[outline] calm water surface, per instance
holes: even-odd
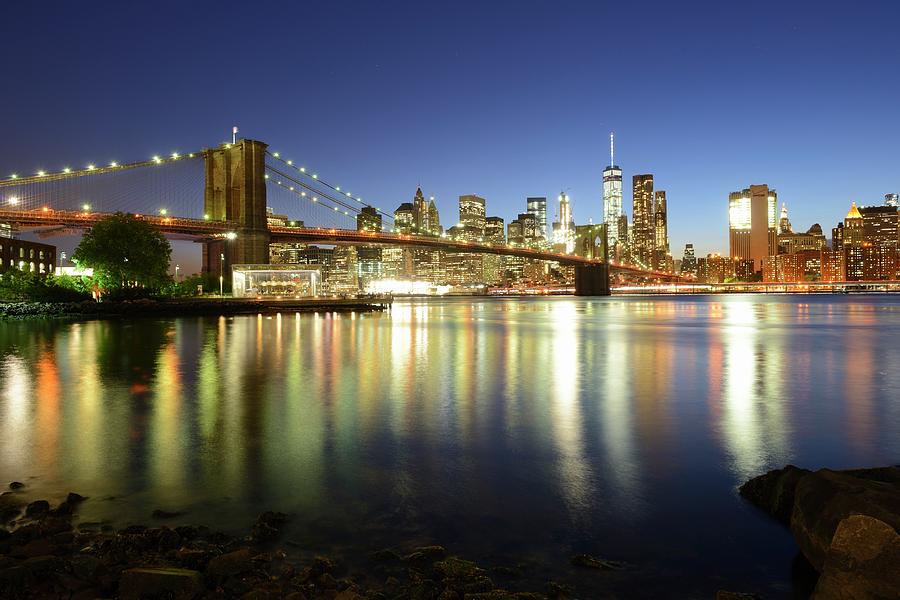
[[[716,297],[571,299],[457,299],[398,302],[385,314],[294,315],[81,322],[0,322],[0,481],[23,480],[35,497],[59,497],[71,489],[92,497],[81,518],[123,524],[149,521],[152,509],[189,510],[183,521],[243,532],[259,512],[270,508],[294,514],[288,537],[307,551],[359,557],[376,548],[438,543],[490,565],[523,565],[534,582],[554,578],[572,582],[584,598],[609,588],[630,596],[712,597],[719,587],[757,591],[769,597],[791,597],[791,560],[796,551],[789,534],[740,500],[735,488],[747,478],[789,462],[810,468],[884,465],[900,463],[900,301],[889,296],[722,296]],[[567,559],[578,551],[630,562],[629,572],[608,575],[574,571]]]

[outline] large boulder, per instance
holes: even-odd
[[[790,527],[796,541],[807,560],[821,573],[833,538],[840,522],[853,514],[867,515],[883,522],[896,530],[900,530],[900,468],[896,467],[840,471],[823,470],[801,476],[794,489],[794,501],[790,521]]]
[[[781,469],[774,470],[750,480],[743,484],[739,489],[740,495],[756,506],[765,511],[784,524],[789,526],[794,502],[794,493],[799,480],[811,471],[789,465]]]
[[[893,527],[877,519],[863,515],[851,515],[839,523],[826,555],[822,572],[811,600],[857,600],[870,599],[875,600],[900,598],[900,536]]]

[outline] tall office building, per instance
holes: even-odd
[[[646,267],[652,267],[654,259],[655,237],[655,223],[653,209],[653,174],[648,174],[633,175],[633,199],[631,247],[632,259]]]
[[[655,192],[654,210],[654,233],[655,237],[654,242],[654,268],[661,270],[669,270],[669,244],[667,222],[666,191],[660,190]]]
[[[567,253],[572,253],[575,243],[575,224],[570,202],[566,192],[561,192],[558,198],[559,206],[558,221],[554,223],[554,246],[558,247],[560,251]]]
[[[486,210],[486,203],[485,199],[473,194],[459,196],[459,223],[464,226],[474,228],[478,233],[478,238],[483,237],[485,228]]]
[[[547,197],[528,197],[526,201],[527,207],[527,213],[534,215],[539,229],[538,234],[540,238],[548,239],[547,204]]]
[[[620,239],[619,219],[623,214],[622,199],[623,195],[622,188],[622,169],[614,164],[614,134],[610,133],[610,163],[603,172],[603,208],[604,222],[608,224],[607,232],[609,248],[614,248]]]
[[[884,204],[887,206],[896,207],[894,208],[900,207],[900,194],[894,193],[885,194],[885,200]]]
[[[777,225],[776,221],[777,207],[777,195],[774,189],[770,190],[766,184],[752,185],[747,189],[729,194],[729,215],[730,255],[732,259],[743,260],[754,260],[754,270],[761,271],[765,257],[777,255]]]

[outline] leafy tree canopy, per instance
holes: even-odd
[[[72,258],[79,266],[94,269],[94,281],[103,289],[112,290],[134,287],[156,289],[169,281],[168,271],[171,254],[171,246],[164,236],[147,222],[132,215],[118,212],[101,220],[85,233]]]

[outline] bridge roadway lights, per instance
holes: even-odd
[[[610,287],[610,280],[609,276],[610,270],[608,264],[599,264],[595,265],[581,265],[575,266],[575,295],[580,296],[607,296],[611,294]]]

